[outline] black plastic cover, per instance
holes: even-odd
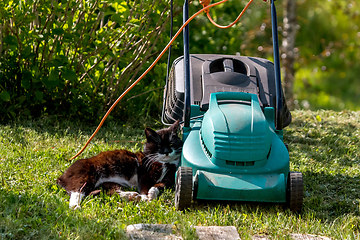
[[[190,54],[190,84],[191,88],[190,95],[190,99],[191,105],[199,105],[202,111],[206,111],[208,108],[210,94],[214,92],[244,92],[253,93],[258,96],[261,107],[272,107],[276,108],[275,103],[276,92],[275,85],[274,64],[269,60],[260,58],[232,55],[198,54]],[[183,121],[184,99],[184,76],[183,57],[179,57],[173,62],[165,95],[166,96],[163,114],[163,120],[170,124],[177,120]],[[291,122],[291,115],[284,100],[283,117],[284,115],[283,127],[288,126]]]

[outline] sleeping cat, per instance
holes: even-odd
[[[128,200],[138,200],[149,201],[157,198],[159,191],[165,187],[173,187],[175,179],[175,174],[180,158],[183,143],[176,133],[179,127],[179,121],[178,121],[168,128],[156,131],[149,128],[145,128],[146,141],[143,152],[134,153],[126,150],[116,150],[103,152],[90,158],[77,160],[57,180],[57,184],[64,188],[70,196],[69,208],[80,208],[81,199],[85,196],[99,193],[101,188],[110,193],[118,193],[121,198]],[[130,192],[122,191],[123,187],[130,188],[137,188],[138,192]]]

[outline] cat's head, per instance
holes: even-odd
[[[165,163],[173,163],[177,162],[180,158],[181,153],[183,144],[182,140],[179,138],[177,133],[179,126],[179,121],[176,121],[174,124],[167,128],[155,131],[150,128],[145,128],[145,133],[147,141],[144,147],[144,154],[154,161]]]

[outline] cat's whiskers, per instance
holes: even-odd
[[[162,170],[162,175],[160,177],[157,181],[157,183],[161,182],[165,176],[167,174],[168,170],[164,164]]]
[[[182,151],[182,147],[177,148],[176,150],[174,150],[176,154],[180,154]]]
[[[149,170],[152,164],[157,161],[158,157],[159,154],[157,153],[153,153],[155,154],[151,154],[147,155],[146,160],[147,160],[145,164],[144,165],[147,170]]]
[[[145,165],[145,169],[148,170],[149,170],[154,161],[155,160],[149,159],[148,159],[147,163]]]

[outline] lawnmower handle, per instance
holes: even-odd
[[[243,92],[214,92],[216,93],[211,93],[210,98],[209,105],[209,109],[219,108],[218,107],[218,101],[221,100],[226,100],[233,101],[231,100],[240,101],[245,101],[250,102],[251,106],[254,106],[253,102],[258,102],[258,99],[256,95],[254,94],[247,93]]]

